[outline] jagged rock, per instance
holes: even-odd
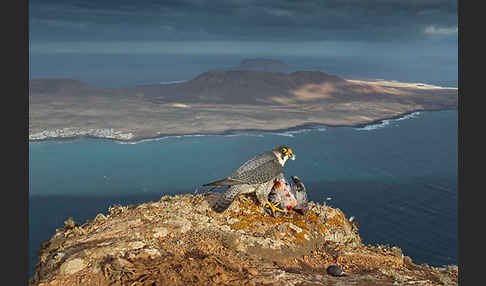
[[[85,261],[84,260],[80,258],[76,258],[76,259],[69,260],[62,264],[60,268],[60,274],[65,275],[70,275],[75,273],[83,269],[87,266]]]
[[[154,229],[154,237],[159,238],[166,237],[164,236],[168,235],[169,231],[168,232],[167,228],[162,227],[158,227]]]
[[[265,213],[252,196],[239,196],[228,210],[221,214],[211,211],[204,195],[187,195],[164,196],[157,202],[150,202],[136,206],[113,206],[108,209],[109,215],[98,215],[94,220],[79,225],[70,220],[41,246],[35,275],[31,280],[31,285],[255,285],[277,284],[282,285],[389,285],[396,283],[420,283],[428,285],[457,285],[458,269],[449,266],[446,271],[433,267],[416,265],[396,247],[363,245],[357,230],[340,210],[313,202],[309,202],[309,211],[305,216],[292,211],[286,216],[272,217]],[[347,275],[340,277],[327,276],[326,270],[329,265],[339,265]]]

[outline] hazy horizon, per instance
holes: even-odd
[[[133,2],[104,0],[93,3],[82,1],[45,1],[31,0],[29,4],[30,78],[59,77],[81,80],[99,87],[127,87],[139,84],[190,79],[205,71],[236,66],[244,58],[269,58],[285,62],[294,70],[318,70],[344,77],[359,78],[381,78],[391,80],[422,82],[445,82],[450,86],[457,85],[458,69],[458,46],[457,1],[435,0],[423,1],[383,0],[355,1],[310,1],[295,3],[291,1],[210,1],[194,0],[154,2],[150,1]]]

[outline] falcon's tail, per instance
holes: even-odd
[[[239,193],[239,189],[234,187],[231,187],[223,193],[217,200],[215,200],[211,207],[215,212],[220,213],[224,212],[232,203],[238,194]]]

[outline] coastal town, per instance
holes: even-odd
[[[130,132],[126,133],[112,128],[92,129],[68,128],[63,128],[61,129],[52,129],[44,130],[40,132],[29,134],[29,141],[43,140],[65,138],[72,138],[82,136],[102,138],[120,140],[129,140],[133,138],[134,134]]]

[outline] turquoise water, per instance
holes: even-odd
[[[79,223],[94,218],[97,213],[106,213],[109,206],[116,204],[126,205],[158,200],[165,193],[193,193],[202,184],[228,175],[243,162],[260,152],[281,145],[290,145],[298,159],[286,163],[285,176],[298,175],[306,184],[311,200],[321,202],[331,197],[327,204],[342,209],[347,217],[356,216],[364,243],[383,243],[400,246],[416,263],[425,263],[432,265],[457,264],[457,110],[415,113],[404,118],[362,128],[338,127],[319,127],[280,133],[240,133],[228,136],[189,136],[165,138],[133,144],[123,144],[107,140],[83,139],[70,141],[29,143],[30,239],[30,276],[37,260],[36,254],[41,242],[47,239],[70,217]]]

